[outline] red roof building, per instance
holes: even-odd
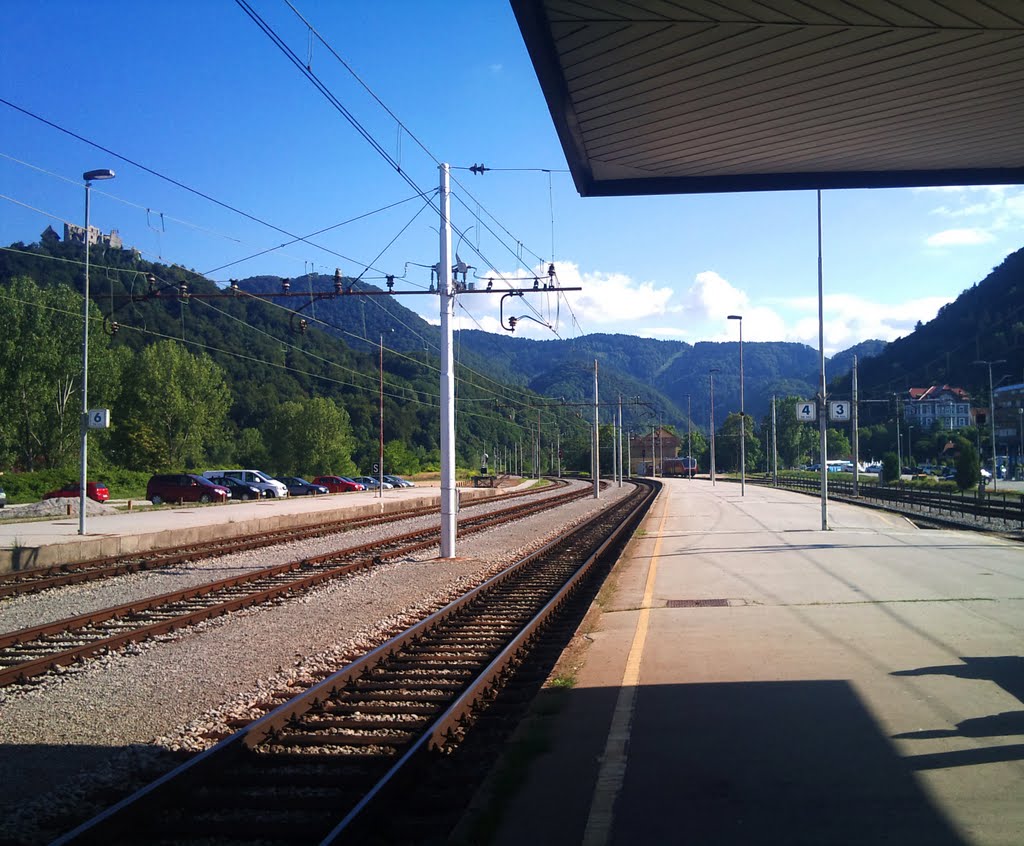
[[[910,388],[903,407],[903,416],[906,421],[922,428],[931,428],[940,424],[944,429],[955,430],[972,425],[973,419],[970,396],[964,389],[947,385],[934,385],[926,388]]]

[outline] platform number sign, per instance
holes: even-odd
[[[87,427],[90,429],[105,429],[110,427],[110,414],[109,409],[92,409],[87,412]]]
[[[830,419],[834,421],[850,421],[850,403],[843,401],[833,401],[829,403],[829,409]]]
[[[798,402],[796,405],[796,412],[797,420],[803,422],[808,422],[816,420],[816,404],[813,402]]]

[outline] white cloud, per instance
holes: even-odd
[[[966,246],[972,246],[992,242],[996,237],[984,229],[975,227],[973,228],[951,229],[942,231],[931,236],[926,239],[926,244],[931,247]]]
[[[952,229],[937,233],[928,238],[926,242],[929,247],[969,246],[987,243],[995,240],[995,232],[1018,227],[1024,218],[1024,192],[1014,186],[971,186],[922,189],[918,191],[940,191],[946,196],[955,195],[953,203],[946,203],[931,210],[931,214],[954,219],[972,219],[977,224],[970,228]]]
[[[552,323],[561,338],[606,331],[666,340],[725,342],[738,340],[739,330],[728,314],[742,314],[744,342],[787,341],[818,347],[818,302],[815,296],[770,299],[756,304],[748,294],[711,269],[698,274],[677,305],[671,303],[673,289],[650,282],[638,283],[621,273],[581,272],[575,263],[558,263],[558,283],[563,287],[584,287],[584,292],[566,292],[579,325],[575,326],[563,301],[556,324],[556,297],[544,293],[505,300],[502,315],[507,325],[508,317],[528,315],[534,319],[519,319],[513,336],[546,339],[556,337],[552,331],[534,320]],[[918,322],[929,322],[951,297],[923,297],[896,304],[878,303],[853,294],[827,294],[823,300],[825,353],[829,356],[868,339],[894,340],[910,333]],[[499,334],[509,334],[501,325],[496,305],[480,298],[464,297],[459,300],[455,322],[456,329],[481,329]],[[426,317],[433,325],[439,323],[436,316]]]
[[[693,321],[700,322],[726,319],[728,314],[743,312],[748,305],[748,298],[746,294],[734,286],[714,271],[708,271],[698,273],[693,284],[685,294],[685,309],[688,317]]]
[[[920,298],[897,304],[880,304],[849,294],[826,295],[823,302],[823,325],[826,355],[830,355],[868,339],[891,341],[910,333],[919,321],[925,323],[933,319],[942,306],[950,302],[950,298],[938,297]],[[790,302],[794,310],[801,313],[786,340],[799,341],[817,349],[818,343],[817,298],[799,298]]]

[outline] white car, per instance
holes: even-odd
[[[266,496],[276,498],[288,497],[288,488],[281,482],[270,477],[261,471],[252,469],[228,469],[226,470],[216,470],[204,471],[202,475],[208,479],[215,477],[225,476],[232,477],[257,488],[264,492]]]

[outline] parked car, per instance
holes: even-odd
[[[262,498],[266,496],[266,492],[261,488],[230,476],[217,476],[207,478],[210,482],[228,489],[232,500],[248,501]]]
[[[384,480],[390,483],[395,487],[414,487],[415,483],[398,476],[390,475],[385,475]]]
[[[45,494],[42,499],[65,498],[80,498],[80,482],[68,482],[61,487]],[[86,497],[98,502],[106,502],[110,497],[109,490],[106,484],[102,482],[86,482]]]
[[[218,470],[204,471],[203,476],[209,479],[224,476],[229,476],[254,486],[265,492],[268,497],[285,497],[289,494],[286,486],[259,470],[247,469],[232,469],[230,470]]]
[[[377,478],[366,476],[358,476],[353,478],[354,481],[364,486],[365,490],[376,490],[380,487],[381,483]],[[385,480],[383,484],[383,489],[391,489],[395,486]]]
[[[326,487],[330,493],[357,491],[361,491],[366,489],[366,487],[352,479],[340,476],[329,475],[315,477],[312,483],[316,485]]]
[[[4,489],[0,486],[0,508],[3,508],[6,504],[6,500],[7,498]]]
[[[147,485],[146,498],[156,505],[166,502],[224,502],[231,497],[230,489],[214,483],[205,477],[193,474],[159,474],[151,477]]]
[[[276,480],[287,486],[289,496],[314,495],[329,494],[328,488],[324,485],[312,483],[300,477],[276,477]]]

